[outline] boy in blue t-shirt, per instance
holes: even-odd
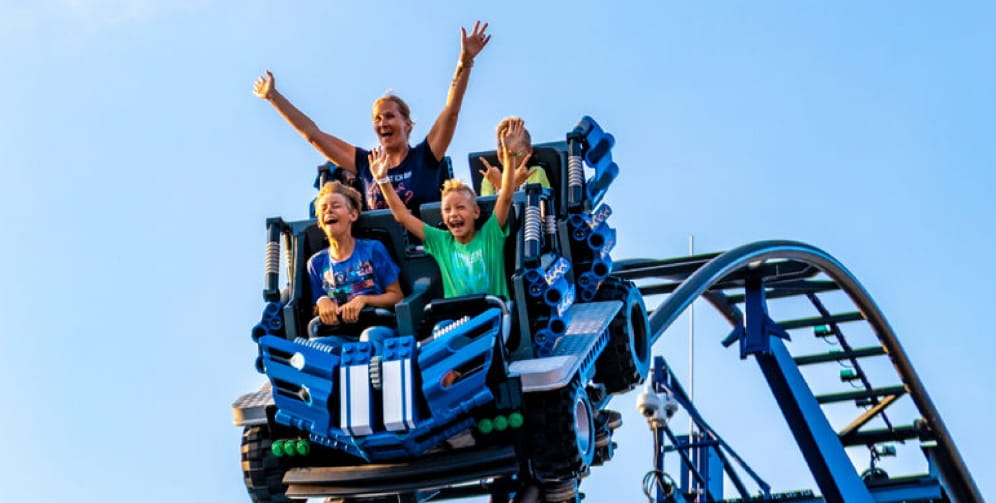
[[[508,298],[503,253],[504,241],[508,233],[506,226],[513,190],[500,191],[492,214],[478,232],[474,224],[480,212],[473,189],[459,180],[453,179],[446,182],[442,191],[442,215],[447,232],[428,225],[408,211],[396,193],[388,176],[389,162],[383,151],[376,149],[369,154],[370,168],[395,219],[414,236],[424,242],[426,252],[433,256],[440,268],[446,298],[483,293]],[[503,166],[503,186],[512,187],[515,170],[524,168],[529,156],[516,158],[507,147],[498,152]],[[522,120],[512,120],[502,139],[519,138],[523,127]]]
[[[399,269],[382,243],[375,240],[357,239],[352,236],[352,225],[359,216],[362,198],[359,192],[338,182],[331,182],[324,185],[315,200],[315,208],[319,228],[324,231],[330,244],[328,248],[315,253],[307,262],[313,301],[322,323],[329,325],[358,322],[360,310],[367,306],[390,308],[402,300],[402,292],[398,279]],[[359,340],[373,343],[376,353],[381,353],[385,338],[397,336],[395,328],[374,326],[366,328],[360,335]],[[356,340],[347,336],[329,336],[320,340],[337,345]]]

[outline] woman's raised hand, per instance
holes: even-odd
[[[465,28],[461,27],[461,61],[468,63],[473,61],[473,60],[487,44],[491,38],[491,35],[485,33],[489,23],[482,24],[479,20],[476,21],[471,33],[468,35]]]
[[[268,99],[275,86],[275,80],[272,73],[268,70],[266,70],[264,75],[262,75],[256,79],[253,89],[253,94],[262,99]]]

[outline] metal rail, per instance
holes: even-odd
[[[801,242],[777,240],[757,242],[739,247],[710,259],[685,278],[653,312],[649,320],[653,344],[695,299],[701,296],[708,298],[710,291],[749,270],[758,269],[766,260],[785,260],[813,266],[828,277],[845,292],[872,328],[936,441],[942,463],[938,463],[938,470],[954,502],[975,502],[983,499],[939,413],[884,315],[861,284],[839,261],[820,249]],[[640,277],[641,264],[633,264],[623,270],[628,277]],[[664,273],[657,263],[657,267],[644,267],[648,278]]]

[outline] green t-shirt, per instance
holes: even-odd
[[[484,293],[508,298],[505,272],[503,248],[508,231],[500,227],[493,213],[468,244],[460,244],[448,230],[440,229],[424,224],[424,250],[435,259],[440,269],[443,282],[445,298]]]
[[[548,179],[544,168],[540,166],[535,166],[535,170],[527,179],[523,184],[523,186],[528,184],[539,183],[544,188],[550,188],[551,185]],[[482,196],[495,195],[495,188],[487,178],[482,178],[481,183],[481,190],[480,192]]]

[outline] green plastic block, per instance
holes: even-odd
[[[493,421],[495,430],[499,431],[503,431],[507,429],[509,425],[508,420],[504,415],[498,415]]]
[[[271,447],[271,451],[275,457],[282,457],[284,454],[284,448],[283,441],[277,440],[272,443]]]
[[[310,452],[310,443],[308,440],[300,439],[293,443],[297,454],[303,456],[307,456]]]
[[[494,430],[494,425],[493,420],[486,418],[480,420],[477,426],[479,431],[483,434],[489,434]]]
[[[292,456],[296,454],[294,441],[290,440],[284,442],[283,445],[284,449],[284,453],[289,456]]]

